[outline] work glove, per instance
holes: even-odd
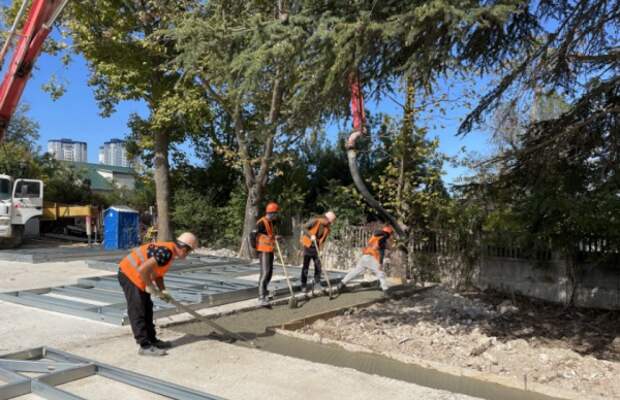
[[[314,242],[316,242],[316,235],[311,235],[311,240]]]
[[[150,295],[160,297],[160,290],[151,284],[147,284],[145,289],[146,293],[149,293]]]
[[[160,290],[158,297],[163,301],[167,303],[170,303],[173,299],[169,292],[166,290],[162,290],[161,292]]]

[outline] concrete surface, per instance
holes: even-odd
[[[84,262],[80,261],[47,263],[36,264],[17,262],[0,261],[0,292],[8,291],[32,289],[55,286],[66,284],[75,284],[79,278],[94,276],[112,275],[109,271],[98,270],[89,268]]]
[[[161,358],[139,357],[129,327],[120,327],[4,302],[0,302],[0,354],[46,345],[99,361],[183,385],[229,399],[386,399],[465,400],[471,397],[448,393],[348,369],[335,367],[211,340],[206,338],[180,334],[168,329],[160,329],[160,338],[176,341],[177,346],[171,350],[168,356]],[[0,266],[0,290],[18,290],[74,283],[80,277],[109,274],[109,272],[93,270],[81,262],[30,265],[2,262]],[[91,399],[108,399],[112,398],[136,400],[157,399],[161,397],[99,378],[91,378],[66,384],[62,388]],[[19,400],[35,400],[37,396],[22,396]]]

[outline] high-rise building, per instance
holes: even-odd
[[[48,151],[56,160],[82,162],[87,162],[87,142],[75,141],[69,139],[61,139],[59,140],[48,140]]]
[[[105,142],[103,146],[100,146],[99,151],[99,163],[107,165],[125,167],[132,167],[132,161],[128,157],[125,145],[125,141],[118,139],[112,139],[109,141]]]

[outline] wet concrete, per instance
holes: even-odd
[[[524,390],[506,387],[498,384],[464,376],[457,376],[435,370],[401,362],[377,354],[347,351],[340,346],[313,342],[273,333],[268,327],[278,327],[289,322],[306,318],[310,316],[327,312],[341,310],[357,305],[379,300],[382,296],[380,292],[375,290],[365,290],[344,294],[330,301],[327,296],[315,298],[305,303],[300,303],[298,308],[292,309],[287,305],[277,306],[270,310],[262,309],[225,316],[214,320],[219,324],[250,339],[254,339],[261,350],[292,357],[339,367],[350,368],[363,372],[395,379],[428,387],[491,400],[560,400],[556,398]],[[192,322],[172,327],[176,331],[198,336],[208,335],[213,330],[203,323]],[[248,344],[237,342],[241,345]]]

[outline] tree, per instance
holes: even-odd
[[[9,123],[3,141],[0,145],[0,173],[9,175],[15,178],[37,178],[41,175],[40,159],[36,152],[36,141],[39,137],[39,127],[38,123],[30,118],[27,114],[29,107],[24,104],[19,107]]]
[[[619,149],[618,145],[620,109],[620,79],[618,72],[620,53],[615,45],[620,24],[620,1],[540,1],[524,10],[524,16],[541,23],[528,27],[529,36],[514,42],[522,49],[518,64],[500,55],[495,61],[500,82],[484,97],[461,125],[461,132],[465,134],[496,110],[510,104],[517,115],[530,115],[530,118],[520,118],[519,128],[511,146],[505,148],[481,167],[496,169],[495,178],[486,184],[498,209],[509,215],[512,221],[530,242],[552,246],[574,256],[580,242],[592,236],[607,237],[607,246],[617,239],[620,184],[618,161]]]
[[[474,63],[485,64],[498,57],[496,46],[522,39],[526,32],[519,32],[517,28],[531,24],[529,20],[521,18],[523,5],[517,2],[505,1],[484,2],[476,1],[463,2],[438,0],[406,2],[392,1],[378,3],[374,1],[348,2],[343,1],[315,4],[304,9],[306,16],[316,21],[316,29],[307,41],[306,64],[314,66],[313,74],[307,78],[305,86],[320,94],[321,105],[331,108],[331,116],[348,115],[347,103],[351,98],[354,128],[348,142],[347,151],[350,172],[357,188],[368,204],[385,220],[391,223],[403,241],[407,240],[404,226],[378,201],[367,188],[358,166],[356,146],[359,138],[367,132],[363,115],[363,91],[373,94],[377,100],[394,90],[394,84],[404,79],[414,87],[431,92],[438,77],[445,76],[449,72],[461,73]],[[514,54],[516,50],[507,45],[501,47],[502,54]],[[507,26],[515,27],[508,35]]]
[[[17,109],[10,122],[5,133],[4,140],[10,142],[23,145],[28,149],[32,151],[36,151],[36,142],[39,138],[39,124],[26,115],[30,108],[27,104],[21,104]]]
[[[280,148],[285,148],[288,141],[304,135],[306,128],[319,124],[324,111],[316,106],[316,99],[305,94],[300,96],[300,85],[305,75],[302,70],[307,69],[301,51],[307,37],[307,30],[311,29],[312,21],[297,13],[302,2],[270,1],[209,1],[179,22],[179,27],[170,33],[178,44],[178,65],[190,82],[200,88],[205,101],[226,112],[234,131],[236,139],[234,149],[212,136],[213,142],[242,172],[247,194],[242,238],[247,238],[254,227],[265,198],[265,191],[271,175],[271,168]],[[242,240],[240,254],[247,256],[250,251],[248,240]]]
[[[460,133],[465,134],[482,121],[487,114],[503,103],[520,100],[529,103],[542,92],[547,99],[559,94],[573,105],[566,112],[575,116],[583,112],[591,99],[607,100],[590,116],[589,120],[604,119],[611,113],[618,114],[620,110],[614,97],[605,95],[616,89],[620,83],[617,71],[620,53],[615,45],[620,24],[620,1],[557,1],[544,0],[522,9],[522,18],[533,22],[524,26],[508,26],[509,32],[518,33],[512,40],[498,47],[494,57],[476,67],[485,69],[492,68],[502,77],[496,87],[484,96],[476,107],[465,119],[460,128]],[[554,125],[554,132],[550,131],[547,140],[564,140],[567,135],[575,135],[581,125],[569,119],[558,120],[566,125]],[[504,53],[508,45],[513,54]],[[514,59],[523,60],[515,64]]]
[[[183,141],[187,132],[192,130],[196,119],[203,119],[207,111],[202,103],[191,97],[193,92],[179,83],[181,74],[169,65],[176,55],[173,42],[162,33],[173,27],[175,19],[197,3],[190,0],[177,1],[165,0],[141,1],[85,0],[71,3],[65,15],[73,40],[74,49],[85,57],[91,70],[90,84],[95,88],[95,95],[104,116],[111,116],[117,103],[124,100],[145,101],[150,113],[145,119],[135,114],[129,122],[132,140],[154,166],[154,175],[158,216],[158,239],[169,240],[172,236],[169,213],[170,204],[169,153],[171,144]]]

